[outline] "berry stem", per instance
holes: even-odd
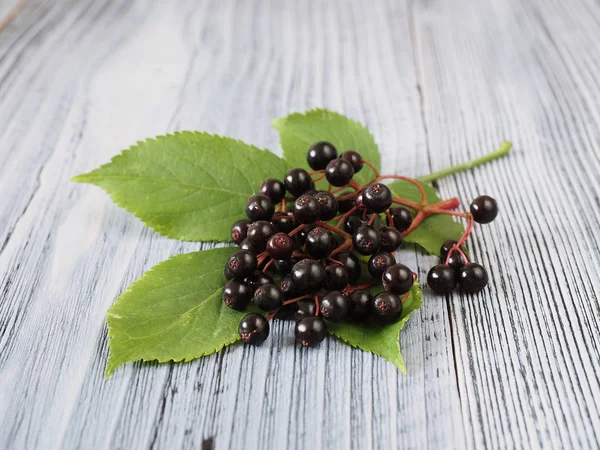
[[[281,200],[281,212],[283,213],[287,213],[286,209],[287,203],[285,198]]]
[[[380,177],[380,174],[378,170],[369,162],[363,159],[361,159],[361,162],[365,164],[371,168],[374,173],[376,177]]]
[[[401,302],[404,303],[408,298],[410,294],[410,291],[408,292],[401,298]]]
[[[385,175],[379,176],[375,179],[375,182],[380,181],[384,179],[396,179],[406,181],[416,186],[420,192],[421,198],[420,206],[425,206],[427,201],[426,195],[423,186],[416,180],[409,177],[402,176],[398,175]]]
[[[339,228],[341,225],[346,219],[348,217],[358,209],[356,208],[358,207],[354,206],[342,216],[339,220],[336,225],[336,228]]]
[[[376,219],[378,215],[377,214],[373,214],[367,223],[368,226],[372,225],[375,220]]]
[[[262,270],[263,273],[266,273],[269,267],[273,264],[275,260],[272,257],[269,262],[266,264],[265,265]]]
[[[424,211],[419,210],[417,214],[414,218],[409,228],[405,231],[401,233],[403,237],[407,235],[420,225],[427,216],[427,215]]]
[[[464,258],[465,262],[470,262],[469,261],[464,252],[459,248],[463,245],[470,234],[473,228],[474,222],[472,215],[466,212],[466,216],[468,216],[468,224],[466,229],[462,236],[455,246],[450,249],[446,258],[445,263],[447,265],[451,255],[454,251],[458,251],[460,255]]]
[[[288,235],[291,237],[293,236],[299,232],[304,228],[304,224],[302,224],[300,225],[289,233]]]
[[[359,183],[354,180],[350,180],[350,181],[348,184],[348,186],[352,187],[355,191],[359,191],[363,188],[362,187]]]
[[[396,197],[392,198],[393,203],[408,207],[415,210],[419,210],[422,206],[418,203]]]
[[[278,312],[279,310],[276,311],[272,312],[266,317],[267,322],[268,321],[269,321],[275,317],[275,316]]]
[[[351,293],[357,290],[364,289],[368,289],[368,288],[373,286],[379,282],[379,280],[372,280],[363,284],[354,286],[351,286],[346,289],[348,293]]]
[[[315,312],[315,316],[317,317],[319,315],[320,305],[318,297],[318,295],[315,295],[314,298],[316,311]]]
[[[312,177],[313,175],[318,174],[323,174],[325,173],[325,169],[320,169],[322,170],[316,170],[309,173],[308,175]]]
[[[290,304],[295,303],[303,299],[308,298],[307,294],[302,296],[298,297],[288,300],[284,301],[282,305],[285,306]]]
[[[337,233],[347,239],[351,239],[351,235],[349,234],[337,227],[332,226],[327,223],[319,221],[315,222],[315,226],[316,225],[334,232]]]
[[[348,237],[345,241],[345,242],[335,249],[330,253],[329,258],[330,258],[334,255],[343,251],[351,247],[352,245],[352,241],[350,237]],[[349,236],[351,235],[346,235]]]
[[[313,178],[313,182],[315,182],[315,183],[323,179],[323,177],[324,179],[326,175],[324,174],[323,174],[318,177],[314,179]]]
[[[386,209],[385,214],[389,222],[389,226],[394,227],[394,221],[392,216],[389,212],[389,210],[387,210]]]

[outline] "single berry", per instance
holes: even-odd
[[[324,221],[328,221],[334,218],[338,213],[338,202],[334,195],[328,192],[319,192],[313,196],[318,201],[320,208],[320,220]]]
[[[224,272],[223,272],[226,279],[229,280],[234,279],[235,277],[233,273],[229,268],[227,263],[226,263],[224,268]]]
[[[301,247],[305,242],[309,232],[316,227],[315,226],[314,224],[304,224],[303,228],[296,234],[295,235],[296,240],[299,246]]]
[[[315,316],[316,312],[316,307],[314,299],[302,299],[296,303],[296,310],[294,314],[294,319],[297,321],[305,317],[311,317]]]
[[[339,291],[331,291],[322,298],[320,302],[320,313],[322,317],[332,322],[340,322],[349,314],[350,306],[350,301],[348,297]]]
[[[248,228],[252,222],[248,220],[244,219],[235,222],[231,229],[231,237],[234,243],[238,246],[246,237]]]
[[[271,283],[260,286],[254,293],[253,301],[259,308],[265,311],[272,311],[277,309],[282,306],[283,300],[283,296],[278,286]]]
[[[298,197],[307,191],[314,188],[314,184],[311,178],[306,170],[299,168],[295,168],[287,172],[284,180],[286,191],[295,197]]]
[[[285,299],[289,299],[293,298],[294,292],[294,285],[292,279],[290,275],[286,275],[281,279],[280,284],[280,290],[282,294],[282,295]]]
[[[320,209],[319,202],[312,196],[304,194],[297,198],[295,202],[294,209],[294,217],[297,222],[301,224],[306,224],[313,223],[319,219]]]
[[[361,273],[361,264],[357,257],[351,253],[346,252],[342,253],[335,254],[335,259],[339,262],[346,267],[349,276],[350,284],[354,284],[359,281]]]
[[[327,275],[327,281],[326,288],[329,290],[341,290],[348,286],[349,282],[349,276],[348,271],[344,265],[334,263],[326,265],[325,269]]]
[[[355,291],[351,294],[349,298],[350,302],[350,310],[349,314],[352,319],[356,321],[365,321],[371,316],[373,305],[373,297],[371,293],[366,290],[360,289]]]
[[[266,248],[268,255],[275,259],[280,260],[289,259],[292,255],[295,245],[295,241],[288,234],[284,233],[277,233],[270,237],[267,243]]]
[[[338,202],[338,207],[339,213],[345,213],[351,210],[355,205],[355,197],[346,198],[340,199],[340,197],[336,197],[336,198]]]
[[[294,286],[297,293],[306,293],[313,292],[323,287],[327,280],[326,270],[315,260],[311,259],[303,259],[292,267],[291,275]]]
[[[370,274],[373,278],[379,279],[387,268],[395,264],[396,264],[396,260],[390,253],[386,252],[379,251],[371,256],[368,262],[367,267]]]
[[[408,292],[412,287],[414,280],[412,271],[405,265],[397,263],[387,268],[382,275],[382,282],[385,289],[398,295],[402,295]]]
[[[427,285],[436,293],[442,295],[452,292],[455,288],[457,283],[455,271],[450,267],[443,264],[439,264],[432,267],[428,273],[427,278]]]
[[[239,324],[238,331],[241,338],[245,343],[253,345],[260,345],[268,338],[270,328],[268,322],[262,315],[255,313],[251,313],[243,317]]]
[[[356,195],[355,200],[355,206],[360,209],[363,209],[364,207],[364,191],[361,191]]]
[[[258,264],[256,256],[251,252],[247,250],[239,250],[232,255],[229,259],[227,265],[234,277],[239,279],[243,279],[252,275],[257,267]]]
[[[274,264],[274,266],[277,272],[282,275],[286,275],[290,273],[293,266],[293,265],[297,263],[300,259],[296,258],[297,257],[293,257],[285,260],[276,260]]]
[[[379,250],[381,251],[392,252],[398,249],[401,245],[403,240],[401,232],[393,227],[387,226],[379,229],[381,237],[381,244]]]
[[[470,206],[470,211],[472,215],[475,222],[482,224],[486,224],[492,222],[496,217],[498,213],[498,208],[496,200],[491,197],[486,195],[482,195],[473,200]]]
[[[338,158],[331,161],[327,164],[326,171],[326,177],[329,183],[333,186],[339,187],[344,186],[348,184],[352,178],[354,174],[354,169],[351,163],[345,159]]]
[[[313,346],[318,344],[324,340],[327,337],[328,333],[327,327],[324,321],[319,317],[304,317],[296,322],[295,331],[295,339],[304,346]]]
[[[250,220],[254,221],[263,220],[270,220],[274,213],[274,205],[271,199],[265,195],[261,194],[256,194],[249,198],[246,208],[246,214]]]
[[[354,169],[354,173],[358,173],[362,169],[363,165],[363,161],[361,155],[357,152],[352,150],[348,150],[343,152],[340,156],[340,158],[344,159],[350,162]]]
[[[385,184],[379,183],[373,183],[366,187],[363,192],[363,204],[366,209],[375,213],[382,213],[391,207],[392,201],[392,194],[389,188]]]
[[[450,267],[458,274],[461,269],[465,266],[465,261],[461,254],[459,252],[455,251],[450,254],[450,256],[446,258],[448,259],[441,261],[444,265],[446,260],[447,261],[447,265]]]
[[[308,233],[305,244],[307,252],[313,257],[318,259],[326,257],[332,251],[336,244],[335,238],[332,232],[326,229],[317,226]]]
[[[374,253],[379,249],[381,242],[381,236],[378,230],[369,225],[363,225],[353,235],[352,240],[354,248],[357,252],[363,255],[370,255]]]
[[[269,178],[261,183],[259,190],[260,193],[267,196],[271,199],[273,203],[277,204],[285,197],[286,191],[284,183],[281,181],[273,178]]]
[[[252,297],[252,290],[245,282],[238,280],[230,280],[224,285],[222,293],[222,299],[227,306],[235,310],[242,311],[246,309]]]
[[[258,287],[268,284],[273,283],[273,278],[266,273],[265,273],[260,270],[256,270],[251,276],[246,279],[246,283],[251,289],[254,293]]]
[[[389,212],[392,218],[394,223],[394,227],[400,232],[404,231],[408,229],[412,223],[412,216],[411,211],[404,207],[401,206],[397,207],[389,208]],[[388,217],[387,224],[391,225]]]
[[[344,231],[345,231],[350,234],[354,234],[360,227],[366,224],[366,221],[363,221],[359,216],[355,215],[350,215],[345,219],[344,224]]]
[[[329,162],[337,157],[337,151],[335,147],[329,142],[322,141],[316,143],[311,146],[307,154],[307,161],[309,166],[314,170],[321,170],[325,168]]]
[[[262,250],[256,248],[249,242],[248,238],[245,238],[239,245],[240,250],[247,250],[251,252],[256,255],[258,255],[261,251]]]
[[[261,251],[265,249],[268,239],[275,234],[275,227],[269,222],[264,220],[260,220],[251,224],[248,230],[247,237],[250,244],[256,249]]]
[[[440,258],[442,262],[443,264],[450,250],[458,244],[458,241],[454,240],[446,240],[440,249]],[[463,252],[465,251],[464,247],[460,247]]]
[[[463,291],[472,294],[479,292],[487,286],[488,282],[488,275],[486,269],[478,263],[469,263],[459,270],[458,281]]]
[[[382,324],[387,324],[396,322],[400,319],[402,311],[402,302],[398,295],[385,291],[376,295],[373,300],[372,316],[374,317],[376,321]]]
[[[271,220],[271,222],[277,231],[278,232],[289,233],[298,226],[295,221],[292,213],[288,214],[276,214]]]

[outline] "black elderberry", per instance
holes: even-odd
[[[325,168],[329,162],[337,157],[337,151],[335,147],[329,142],[322,141],[316,143],[311,146],[307,154],[307,161],[309,166],[314,170],[321,170]]]
[[[381,237],[381,242],[379,250],[387,252],[392,252],[398,249],[401,245],[403,240],[402,235],[396,228],[388,226],[379,229]]]
[[[239,325],[238,330],[240,337],[245,343],[253,345],[260,345],[267,339],[270,329],[268,321],[261,315],[256,313],[251,313],[243,317]]]
[[[260,220],[251,224],[248,229],[247,238],[249,243],[256,249],[261,251],[265,249],[268,239],[276,233],[275,227],[269,222],[264,220]]]
[[[247,250],[239,250],[230,257],[227,264],[228,268],[235,278],[243,279],[252,275],[257,267],[258,264],[256,256],[251,252]]]
[[[384,183],[373,183],[366,187],[363,192],[363,204],[366,209],[375,213],[382,213],[391,207],[392,201],[392,194],[389,188]]]
[[[412,223],[412,216],[411,211],[404,207],[401,206],[397,207],[389,208],[389,212],[392,218],[394,223],[394,227],[400,232],[404,231],[408,229]],[[391,224],[388,217],[387,221],[388,225],[392,225]]]
[[[294,217],[296,221],[301,224],[306,224],[313,223],[319,219],[320,211],[320,207],[319,203],[315,198],[315,197],[304,194],[297,198],[294,207]]]
[[[458,244],[458,241],[454,240],[446,240],[440,249],[440,258],[442,262],[443,264],[450,250]],[[464,247],[460,247],[463,252],[465,251]]]
[[[370,255],[374,253],[379,249],[381,242],[381,236],[378,230],[369,225],[362,225],[353,235],[352,240],[354,249],[359,253],[363,255]]]
[[[338,202],[334,195],[328,192],[319,192],[314,195],[315,198],[319,204],[320,208],[320,212],[319,216],[321,221],[328,221],[334,218],[338,213]]]
[[[341,290],[345,288],[349,283],[349,277],[348,270],[341,264],[334,263],[326,265],[325,269],[327,276],[327,281],[326,288],[329,290]]]
[[[336,198],[338,203],[338,212],[343,214],[351,210],[355,205],[355,197],[346,198],[340,199],[341,196]]]
[[[250,220],[254,221],[263,220],[270,220],[274,213],[274,206],[272,200],[268,196],[261,194],[257,194],[249,198],[246,208],[246,214]]]
[[[447,265],[450,267],[457,273],[464,267],[465,263],[465,261],[461,254],[457,251],[453,251],[447,259],[442,261],[442,263],[446,263],[444,262],[447,261]]]
[[[297,223],[295,221],[292,213],[288,214],[276,214],[271,220],[271,222],[275,228],[278,232],[289,233],[297,227]]]
[[[382,324],[387,324],[396,322],[400,319],[402,311],[402,300],[394,293],[385,291],[376,295],[373,300],[372,317],[378,322]]]
[[[326,177],[329,183],[333,186],[339,187],[347,185],[351,180],[354,174],[354,169],[351,163],[345,159],[338,158],[331,161],[327,164],[326,171]]]
[[[313,346],[318,344],[326,338],[328,333],[327,326],[321,317],[304,317],[296,322],[295,331],[295,339],[304,346]]]
[[[283,300],[283,296],[278,286],[274,284],[270,283],[258,287],[254,294],[253,301],[259,308],[265,311],[272,311],[277,309],[282,306]]]
[[[322,298],[320,302],[320,313],[322,317],[332,322],[340,322],[349,314],[350,306],[350,301],[348,297],[339,291],[331,291]]]
[[[326,270],[315,260],[311,259],[303,259],[292,267],[291,276],[294,287],[297,293],[306,293],[313,292],[323,287],[327,280]]]
[[[350,310],[349,315],[353,320],[362,322],[367,320],[371,316],[373,305],[373,297],[371,293],[366,290],[360,289],[355,291],[351,294],[349,298],[350,302]]]
[[[223,288],[222,295],[222,299],[227,306],[235,310],[242,311],[247,307],[252,297],[252,289],[243,281],[234,279],[227,282]]]
[[[311,317],[315,316],[316,312],[316,307],[314,299],[302,299],[296,303],[296,310],[293,317],[297,321],[305,317]]]
[[[282,295],[285,299],[289,299],[293,298],[294,294],[294,285],[292,280],[291,275],[286,275],[281,279],[280,284],[280,290],[282,294]]]
[[[335,254],[335,259],[347,268],[350,281],[350,284],[354,284],[359,281],[361,273],[361,264],[357,257],[351,253],[346,252],[342,253]]]
[[[255,292],[257,288],[264,285],[269,284],[274,282],[272,277],[265,273],[260,270],[256,270],[251,276],[246,279],[246,284],[250,287],[253,292]]]
[[[248,220],[244,219],[235,222],[231,229],[231,237],[234,243],[238,246],[246,237],[248,228],[252,222]]]
[[[482,195],[473,200],[470,206],[470,211],[472,215],[475,222],[482,224],[486,224],[492,222],[496,217],[498,213],[498,208],[496,200],[491,197],[486,195]]]
[[[344,159],[350,162],[354,169],[354,173],[358,173],[362,169],[363,165],[363,161],[361,155],[357,152],[352,150],[348,150],[343,152],[340,156],[340,158]]]
[[[427,285],[436,293],[442,295],[452,292],[455,288],[457,283],[455,271],[450,267],[443,264],[439,264],[432,267],[427,276]]]
[[[326,257],[332,251],[336,244],[335,238],[332,232],[326,229],[317,226],[308,233],[305,244],[307,252],[313,257],[318,259]]]
[[[258,255],[261,251],[262,250],[256,248],[249,242],[248,238],[245,238],[239,245],[240,250],[246,250],[251,252],[256,255]]]
[[[373,278],[381,278],[385,270],[392,265],[396,264],[396,260],[390,253],[386,252],[379,251],[371,256],[368,262],[367,267],[370,274]]]
[[[458,281],[463,291],[472,294],[479,292],[487,286],[488,282],[488,275],[486,269],[478,263],[469,263],[460,269],[458,277]]]
[[[305,242],[309,232],[314,228],[315,228],[315,224],[304,224],[303,228],[296,234],[295,233],[295,237],[299,246],[303,246]]]
[[[284,260],[275,260],[274,264],[273,265],[278,273],[282,275],[286,275],[290,273],[293,266],[293,265],[297,263],[300,259],[295,257],[294,257]]]
[[[303,194],[307,191],[314,188],[314,183],[306,170],[299,168],[294,168],[287,172],[284,180],[286,191],[295,197],[298,197]]]
[[[229,280],[234,279],[235,277],[233,273],[229,268],[227,263],[226,263],[224,268],[224,272],[223,272],[226,279]]]
[[[405,265],[398,263],[387,268],[382,275],[382,282],[385,289],[398,295],[402,295],[408,292],[412,287],[414,280],[412,271]]]
[[[279,260],[283,260],[288,259],[291,257],[295,247],[295,241],[288,234],[279,232],[275,234],[268,240],[266,248],[268,255],[275,259]]]
[[[344,224],[344,231],[345,231],[350,234],[354,234],[360,227],[366,224],[366,221],[362,220],[359,216],[355,215],[350,215],[345,219]]]
[[[273,178],[269,178],[261,183],[259,190],[260,193],[267,196],[271,199],[273,203],[277,204],[284,198],[286,193],[286,189],[284,183],[281,181]]]

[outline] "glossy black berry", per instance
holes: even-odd
[[[284,183],[281,181],[273,178],[269,178],[261,183],[259,190],[260,193],[267,196],[271,199],[273,203],[277,204],[284,198],[286,193],[286,189]]]
[[[320,305],[320,315],[324,318],[332,322],[339,322],[348,316],[350,308],[350,301],[348,297],[339,291],[331,291],[321,298]]]
[[[311,178],[306,170],[299,168],[289,170],[286,175],[284,180],[286,191],[295,197],[298,197],[307,191],[314,188],[314,184]]]
[[[235,277],[233,273],[229,268],[227,263],[226,262],[223,273],[226,279],[229,280],[234,279]]]
[[[306,195],[302,195],[296,199],[294,207],[294,217],[296,221],[300,224],[306,224],[313,223],[318,220],[319,220],[320,210],[319,202],[315,198],[314,196],[310,196],[305,194]]]
[[[267,242],[266,249],[268,255],[275,259],[280,260],[288,259],[291,257],[295,247],[295,241],[288,234],[279,232],[275,234],[269,238]]]
[[[379,250],[387,252],[392,252],[398,249],[401,245],[403,240],[401,232],[393,227],[387,226],[379,229],[381,237],[381,244]]]
[[[371,316],[373,305],[373,297],[371,293],[366,290],[360,289],[355,291],[351,294],[349,298],[350,302],[350,310],[349,314],[352,319],[356,321],[366,321]]]
[[[306,250],[311,256],[318,259],[326,257],[332,251],[336,244],[335,238],[332,232],[326,229],[317,226],[311,230],[308,234],[305,242]]]
[[[355,215],[350,215],[345,219],[344,224],[344,231],[345,231],[350,234],[354,234],[360,227],[366,224],[366,221],[362,220],[359,216]]]
[[[247,239],[251,246],[258,250],[265,250],[268,239],[276,233],[275,227],[269,222],[264,220],[260,220],[251,224],[249,228],[248,227]]]
[[[316,312],[315,300],[306,298],[301,300],[296,303],[296,309],[293,317],[297,321],[305,317],[311,317],[315,316]]]
[[[396,260],[390,253],[386,252],[379,251],[372,255],[369,260],[367,266],[369,272],[372,277],[378,279],[382,276],[385,270],[392,265],[396,264]]]
[[[238,246],[246,237],[248,228],[252,222],[248,220],[244,219],[235,222],[231,229],[231,237],[234,243]]]
[[[305,242],[309,232],[314,228],[315,228],[315,224],[305,224],[301,230],[294,236],[296,239],[299,246],[303,246]]]
[[[359,280],[361,273],[361,264],[357,257],[351,253],[345,252],[343,253],[339,253],[334,256],[334,260],[335,259],[346,267],[349,276],[350,284],[356,284]]]
[[[338,212],[343,214],[351,210],[355,205],[355,197],[345,198],[341,199],[337,196],[336,198],[338,202]]]
[[[271,222],[277,231],[278,232],[289,233],[297,227],[297,224],[294,219],[293,214],[276,214],[271,220]]]
[[[464,267],[465,263],[464,259],[460,253],[456,251],[453,251],[447,259],[442,261],[442,263],[446,263],[444,262],[447,261],[447,265],[450,267],[458,274],[460,270]]]
[[[442,263],[444,263],[447,256],[451,248],[455,247],[458,243],[458,241],[454,240],[446,240],[440,249],[440,258]],[[464,247],[460,247],[463,252],[465,251]]]
[[[241,311],[245,310],[251,299],[253,294],[251,288],[243,281],[234,279],[227,282],[223,288],[222,295],[222,299],[227,306],[235,310]]]
[[[327,164],[326,171],[326,177],[329,183],[333,186],[339,187],[344,186],[348,184],[352,178],[354,174],[354,169],[351,163],[345,159],[338,158],[331,161]]]
[[[394,207],[389,209],[389,212],[392,218],[394,223],[394,227],[400,232],[404,231],[408,229],[412,223],[412,216],[411,212],[407,208],[399,206],[400,207]],[[387,221],[388,225],[392,225],[391,224],[388,217]]]
[[[387,268],[382,275],[382,282],[385,289],[398,295],[402,295],[408,292],[412,287],[414,280],[412,271],[405,265],[398,263]]]
[[[245,343],[253,345],[260,345],[266,340],[269,334],[270,328],[268,321],[261,315],[256,313],[252,313],[243,317],[239,325],[238,330],[240,337]]]
[[[263,285],[273,283],[273,278],[266,273],[265,273],[260,270],[256,270],[251,276],[246,279],[246,284],[250,287],[253,292],[255,292],[257,288]]]
[[[239,245],[240,250],[247,250],[251,252],[256,255],[258,255],[261,251],[262,250],[256,248],[249,242],[248,238],[245,238]]]
[[[488,275],[486,269],[478,263],[469,263],[459,270],[458,281],[463,291],[472,294],[479,292],[487,286],[488,282]]]
[[[338,202],[334,195],[328,192],[319,192],[314,195],[315,198],[319,204],[320,208],[320,220],[324,221],[328,221],[334,218],[338,213]]]
[[[340,156],[340,158],[344,159],[350,162],[354,169],[354,173],[358,173],[362,169],[363,165],[362,156],[357,152],[352,150],[348,150],[343,152]]]
[[[256,256],[251,252],[247,250],[239,250],[230,257],[227,264],[228,268],[235,278],[242,279],[251,276],[254,272],[258,265]]]
[[[366,187],[363,192],[363,206],[369,211],[376,213],[382,213],[391,207],[392,201],[392,194],[389,188],[384,183],[373,183]]]
[[[291,272],[292,282],[297,293],[306,293],[313,292],[323,287],[328,279],[325,270],[318,261],[311,259],[304,259],[294,265]]]
[[[300,260],[297,258],[293,257],[285,260],[276,260],[273,265],[275,269],[278,273],[282,275],[286,275],[290,273],[292,268],[294,264],[295,264]]]
[[[321,170],[325,168],[329,162],[337,157],[337,151],[335,147],[329,142],[322,141],[316,143],[311,146],[307,154],[307,161],[309,166],[314,170]]]
[[[261,286],[257,288],[254,294],[253,301],[256,306],[265,311],[272,311],[277,309],[282,306],[283,300],[283,296],[281,292],[279,287],[274,284],[270,283]]]
[[[342,290],[348,285],[350,281],[348,271],[344,265],[333,263],[326,266],[325,269],[327,276],[327,281],[326,288],[329,290]]]
[[[246,214],[250,220],[254,221],[263,220],[270,220],[274,213],[274,205],[271,199],[265,195],[261,194],[256,194],[248,199],[246,210]]]
[[[491,197],[486,195],[483,195],[478,197],[471,203],[470,207],[470,211],[472,215],[475,222],[482,224],[486,224],[492,222],[496,217],[498,213],[498,208],[496,200]]]
[[[452,292],[455,288],[457,283],[457,279],[455,271],[451,267],[441,264],[432,267],[427,276],[427,285],[436,293],[442,295]]]
[[[396,322],[400,319],[402,311],[402,302],[399,296],[391,292],[384,291],[376,295],[373,300],[372,317],[378,322],[382,324],[387,324]]]
[[[359,253],[363,255],[370,255],[374,253],[379,249],[381,242],[381,236],[378,230],[371,226],[367,225],[362,225],[353,235],[352,240],[354,249]]]
[[[318,344],[324,340],[327,337],[328,333],[327,327],[323,319],[319,317],[304,317],[296,322],[295,331],[295,339],[304,346],[313,346]]]
[[[294,285],[292,280],[291,275],[286,275],[281,279],[280,284],[280,290],[282,294],[282,295],[285,299],[289,299],[293,298],[294,294]]]

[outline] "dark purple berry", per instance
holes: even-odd
[[[305,317],[314,317],[316,313],[316,307],[314,299],[302,299],[296,303],[296,310],[294,314],[294,319],[297,321]]]
[[[319,219],[320,211],[320,207],[318,202],[313,196],[306,195],[302,195],[296,199],[294,207],[294,217],[296,221],[301,224],[306,224],[313,223]]]
[[[372,317],[378,322],[382,324],[387,324],[396,322],[400,319],[402,311],[402,302],[398,295],[391,292],[384,291],[376,295],[373,300]]]
[[[362,220],[359,216],[355,215],[350,215],[345,219],[344,224],[344,231],[345,231],[349,234],[353,234],[362,226],[366,224],[366,221]]]
[[[395,264],[396,264],[396,260],[390,253],[386,252],[379,251],[371,256],[368,262],[367,267],[370,274],[373,278],[379,279],[387,268]]]
[[[427,276],[427,285],[436,293],[442,295],[452,292],[455,288],[457,283],[455,271],[451,267],[441,264],[432,267]]]
[[[297,263],[300,259],[294,257],[284,260],[276,260],[274,264],[275,269],[278,273],[282,275],[286,275],[290,273],[293,266],[293,265]]]
[[[313,346],[318,344],[324,340],[327,337],[328,333],[327,327],[324,321],[319,317],[304,317],[296,322],[295,335],[296,340],[304,346]]]
[[[412,223],[412,216],[411,211],[404,207],[401,206],[397,207],[389,208],[389,212],[392,218],[394,223],[394,227],[400,232],[405,231],[409,228]],[[388,225],[392,225],[391,224],[388,217],[387,221]]]
[[[267,196],[271,199],[273,203],[277,204],[285,197],[286,191],[284,183],[281,181],[273,178],[269,178],[261,183],[259,190],[260,193]]]
[[[336,197],[336,198],[338,202],[338,212],[343,214],[351,210],[355,205],[355,197],[340,199],[340,197]]]
[[[253,275],[252,275],[246,279],[246,282],[253,292],[255,292],[257,288],[263,285],[273,283],[273,278],[266,273],[265,273],[260,270],[256,270]]]
[[[335,238],[332,232],[326,229],[317,226],[311,230],[308,234],[305,242],[306,250],[311,256],[318,259],[326,257],[332,251],[336,244]]]
[[[361,273],[361,264],[357,257],[351,253],[345,252],[343,253],[339,253],[334,256],[334,259],[344,265],[348,272],[350,284],[356,284],[359,280]]]
[[[440,257],[442,264],[445,263],[445,260],[450,250],[458,244],[458,241],[454,240],[446,240],[440,249]],[[461,247],[461,249],[464,253],[464,247]]]
[[[256,269],[258,264],[256,256],[251,252],[247,250],[239,250],[230,257],[227,264],[228,268],[235,278],[239,279],[243,279],[252,275]]]
[[[352,178],[354,174],[354,169],[351,163],[345,159],[338,158],[331,161],[327,164],[326,171],[326,177],[329,183],[333,186],[339,187],[344,186],[348,184]]]
[[[316,291],[324,286],[327,280],[326,270],[315,260],[311,259],[303,259],[292,267],[291,275],[294,286],[297,293],[308,293]]]
[[[486,224],[492,222],[496,217],[498,213],[498,206],[496,200],[491,197],[486,195],[483,195],[478,197],[471,203],[470,207],[470,211],[472,215],[475,222],[482,224]]]
[[[382,282],[385,289],[398,295],[402,295],[408,292],[412,287],[414,280],[412,271],[405,265],[397,263],[387,268],[382,275]]]
[[[358,173],[362,169],[363,165],[362,156],[357,152],[352,150],[348,150],[343,152],[340,156],[340,158],[344,159],[350,162],[354,169],[354,173]]]
[[[251,223],[252,222],[248,220],[245,219],[235,222],[231,229],[231,237],[234,243],[238,245],[246,238],[247,234],[247,230]]]
[[[280,282],[280,290],[282,294],[282,295],[285,299],[289,299],[293,298],[294,292],[294,285],[292,279],[290,275],[285,275]]]
[[[248,229],[247,238],[249,243],[256,249],[261,251],[265,249],[267,242],[271,236],[275,235],[275,227],[269,222],[264,220],[260,220],[251,224]]]
[[[250,244],[249,240],[246,237],[239,245],[240,250],[247,250],[251,252],[256,255],[257,255],[262,252],[261,251],[261,250],[256,248]]]
[[[366,290],[360,289],[353,292],[349,297],[350,301],[350,312],[349,314],[352,319],[356,321],[366,321],[371,316],[373,305],[373,297],[371,293]]]
[[[222,293],[222,299],[227,306],[235,310],[242,311],[247,307],[252,297],[252,289],[244,282],[240,280],[230,280],[224,285]]]
[[[350,301],[348,297],[339,291],[331,291],[322,298],[320,302],[320,313],[322,317],[332,322],[340,322],[349,314],[350,306]]]
[[[362,225],[353,235],[352,240],[354,249],[359,253],[363,255],[370,255],[374,253],[379,249],[381,242],[381,235],[377,229],[369,225]]]
[[[402,235],[397,229],[392,227],[387,226],[379,229],[381,237],[381,244],[379,250],[387,252],[393,252],[398,249],[401,245],[403,240]]]
[[[271,222],[278,232],[289,233],[297,227],[297,224],[294,219],[293,214],[276,214],[271,220]]]
[[[226,279],[229,280],[234,279],[235,277],[233,273],[229,268],[227,262],[224,268],[224,272],[223,272]]]
[[[478,263],[469,263],[459,270],[458,281],[463,291],[472,294],[479,292],[487,286],[488,282],[488,275],[486,269]]]
[[[309,166],[314,170],[321,170],[325,168],[329,162],[337,157],[337,151],[335,147],[328,142],[322,141],[316,143],[311,146],[307,154],[307,161]]]
[[[259,308],[265,311],[272,311],[277,309],[282,306],[283,300],[283,296],[278,286],[271,283],[260,286],[254,293],[253,301]]]
[[[250,220],[254,221],[263,220],[270,220],[274,213],[274,205],[271,199],[265,195],[261,194],[257,194],[249,198],[246,208],[246,214]]]
[[[305,242],[309,232],[316,227],[315,226],[314,224],[305,224],[301,230],[296,234],[295,235],[296,240],[299,245],[300,246],[304,245]]]
[[[320,212],[319,216],[321,221],[328,221],[334,218],[338,213],[338,204],[337,200],[334,195],[328,192],[319,192],[313,197],[318,201],[320,208]]]
[[[266,250],[269,256],[273,258],[278,260],[282,260],[289,259],[292,255],[295,245],[295,241],[288,234],[284,233],[277,233],[270,237],[267,243]]]
[[[447,265],[450,267],[458,274],[460,270],[464,267],[465,263],[465,261],[461,254],[457,251],[455,251],[450,254],[450,256],[445,260],[441,262],[444,263],[447,261]]]
[[[326,288],[329,290],[343,290],[349,283],[349,276],[348,271],[344,265],[333,263],[328,265],[324,268],[327,274],[327,281]]]
[[[238,330],[240,337],[245,343],[253,345],[260,345],[268,338],[270,328],[268,321],[261,315],[256,313],[252,313],[243,317],[239,325]]]
[[[299,197],[300,196],[307,191],[314,188],[314,184],[311,178],[306,170],[299,168],[294,168],[287,172],[284,180],[286,191],[295,197]]]
[[[392,194],[389,188],[385,184],[379,183],[373,183],[366,187],[363,192],[363,206],[369,211],[376,213],[382,213],[391,207],[392,201]]]

